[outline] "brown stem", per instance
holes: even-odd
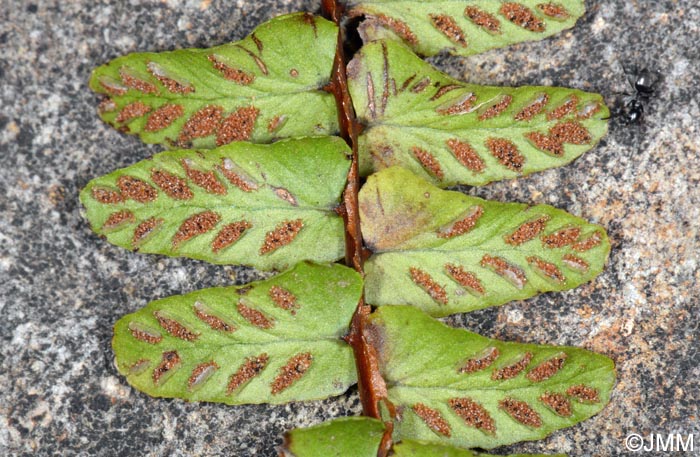
[[[352,149],[352,162],[343,196],[343,202],[341,211],[345,224],[346,254],[346,263],[356,269],[360,274],[364,275],[363,265],[364,261],[362,237],[360,228],[358,195],[360,186],[358,166],[358,139],[359,129],[348,88],[346,69],[347,62],[344,52],[344,32],[340,24],[344,8],[335,0],[323,0],[322,7],[325,16],[340,26],[331,80],[329,87],[334,95],[338,109],[340,135]],[[379,405],[382,401],[387,402],[387,394],[386,385],[380,373],[376,348],[368,341],[366,329],[367,317],[371,312],[371,307],[364,303],[364,296],[360,301],[353,317],[349,333],[346,339],[353,349],[357,368],[359,392],[364,415],[380,419]],[[384,456],[391,446],[391,427],[389,423],[379,454]]]

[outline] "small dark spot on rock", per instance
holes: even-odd
[[[33,139],[34,133],[30,126],[23,126],[20,131],[17,137],[17,142],[20,147],[24,146],[27,147],[31,146]]]

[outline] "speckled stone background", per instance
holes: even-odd
[[[317,9],[318,1],[98,0],[44,1],[0,0],[0,454],[69,455],[272,455],[283,430],[360,411],[356,392],[322,402],[273,407],[261,406],[235,407],[151,399],[127,386],[112,365],[111,327],[120,316],[138,309],[153,299],[215,285],[241,283],[257,276],[250,270],[205,265],[201,262],[133,254],[105,243],[92,234],[81,215],[77,193],[90,179],[143,159],[157,150],[107,128],[96,116],[97,99],[85,86],[92,68],[127,52],[213,45],[244,37],[258,22],[286,12]],[[503,452],[567,452],[572,456],[624,456],[624,437],[630,433],[694,433],[696,455],[700,455],[700,396],[698,227],[700,218],[700,28],[698,0],[594,0],[575,29],[541,42],[524,44],[467,59],[441,57],[434,60],[445,70],[470,82],[508,85],[551,84],[600,91],[612,106],[620,102],[619,93],[628,89],[621,63],[658,69],[665,76],[641,126],[623,126],[614,121],[604,143],[568,167],[468,191],[479,196],[501,200],[552,204],[606,226],[614,243],[607,271],[592,283],[566,293],[552,294],[450,319],[454,323],[502,339],[582,346],[608,355],[617,361],[619,379],[611,404],[597,417],[538,442],[511,446]]]

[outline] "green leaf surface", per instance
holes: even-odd
[[[466,312],[533,296],[540,292],[570,289],[591,280],[602,271],[610,249],[605,229],[547,205],[528,206],[524,204],[491,202],[457,192],[441,190],[403,168],[393,167],[370,176],[359,194],[361,224],[364,241],[374,253],[365,264],[367,302],[377,305],[412,304],[435,316],[443,316],[459,312]]]
[[[393,446],[394,456],[397,457],[499,457],[491,454],[476,453],[470,450],[432,443],[409,440],[404,440]],[[546,454],[513,454],[500,457],[566,457],[566,454],[544,455]]]
[[[285,442],[280,455],[287,457],[377,457],[378,449],[384,433],[384,426],[381,421],[366,417],[345,417],[320,424],[312,427],[292,430],[285,435]]]
[[[280,450],[280,456],[289,457],[376,457],[385,428],[381,421],[367,417],[347,417],[329,421],[312,427],[292,430],[285,435],[285,441],[283,446]],[[432,443],[409,440],[405,440],[392,446],[393,451],[390,455],[398,457],[497,457],[489,454],[477,453],[470,450]],[[548,455],[519,454],[501,457],[566,457],[566,454]]]
[[[399,43],[382,41],[369,44],[362,48],[348,66],[349,86],[358,119],[366,126],[359,137],[360,170],[363,175],[394,165],[402,166],[442,187],[458,184],[481,185],[498,180],[508,179],[567,164],[591,148],[606,134],[609,112],[600,95],[571,89],[533,86],[517,88],[479,86],[458,81],[438,71]]]
[[[113,344],[117,368],[132,386],[154,397],[172,397],[195,401],[207,401],[231,404],[258,403],[280,403],[318,399],[340,394],[357,381],[351,348],[340,338],[346,333],[354,311],[361,296],[362,280],[354,270],[338,265],[324,265],[300,263],[291,270],[266,280],[244,286],[207,289],[154,301],[144,308],[119,320],[115,326]]]
[[[335,261],[344,255],[343,222],[335,211],[345,184],[350,164],[347,145],[336,136],[281,141],[271,145],[235,143],[204,152],[187,150],[169,151],[91,181],[81,193],[81,200],[94,231],[113,244],[140,252],[189,257],[219,264],[246,264],[261,269],[284,269],[302,260]]]
[[[369,339],[378,349],[382,375],[387,383],[389,400],[398,408],[399,415],[395,425],[394,440],[410,439],[447,444],[460,447],[488,449],[525,440],[541,439],[556,430],[571,426],[599,412],[608,402],[615,378],[614,363],[606,357],[577,348],[499,342],[464,330],[450,328],[412,306],[383,306],[369,316]]]
[[[421,55],[430,56],[443,52],[456,55],[467,56],[525,41],[539,40],[572,27],[585,11],[584,0],[559,0],[555,2],[544,2],[540,0],[520,0],[512,2],[495,0],[350,0],[351,16],[365,15],[366,19],[360,26],[360,32],[365,42],[385,38],[401,41]]]
[[[337,39],[337,27],[331,22],[309,14],[297,13],[276,18],[261,25],[244,40],[207,49],[189,49],[157,53],[137,53],[118,58],[96,69],[90,81],[91,90],[107,96],[99,109],[103,120],[122,131],[139,135],[144,142],[161,144],[175,148],[211,148],[237,141],[270,142],[282,138],[333,134],[338,130],[336,108],[333,96],[321,88],[329,82]]]

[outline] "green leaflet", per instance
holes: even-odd
[[[433,443],[405,440],[393,446],[394,457],[499,457],[491,454],[477,453],[469,450],[443,445]],[[515,454],[501,457],[566,457],[566,454],[547,455],[543,454]]]
[[[280,451],[281,457],[376,457],[385,428],[381,421],[366,417],[347,417],[326,422],[312,427],[292,430],[285,435],[285,442]],[[405,440],[393,446],[391,455],[398,457],[496,457],[487,454],[477,453],[464,449],[424,442]],[[548,457],[543,455],[529,455],[520,454],[502,457]],[[566,457],[563,453],[549,457]]]
[[[348,267],[301,263],[291,270],[269,279],[244,286],[213,288],[154,301],[141,310],[120,319],[115,326],[113,343],[117,368],[135,388],[155,397],[173,397],[196,401],[210,401],[231,404],[256,403],[281,403],[325,398],[342,393],[357,380],[351,348],[340,339],[346,332],[361,295],[362,281],[359,275]]]
[[[611,246],[604,229],[548,205],[528,206],[524,204],[491,202],[457,192],[441,190],[404,169],[394,166],[369,177],[359,196],[361,225],[364,241],[374,253],[365,264],[367,302],[377,305],[412,304],[435,316],[444,316],[459,312],[466,312],[533,296],[540,292],[570,289],[591,280],[602,271]]]
[[[280,456],[289,457],[377,457],[379,446],[384,433],[384,425],[380,420],[364,417],[345,417],[307,428],[292,430],[285,435],[284,447],[280,450]]]
[[[205,152],[185,150],[165,152],[131,166],[91,181],[81,193],[81,200],[87,211],[87,217],[96,233],[105,236],[110,243],[141,252],[190,257],[220,264],[246,264],[261,269],[282,269],[303,260],[334,261],[342,257],[344,252],[343,221],[335,211],[345,184],[350,164],[347,145],[337,137],[323,137],[281,141],[271,145],[235,143]]]
[[[385,38],[402,41],[420,55],[431,56],[445,51],[455,55],[467,56],[525,41],[539,40],[574,26],[575,22],[585,13],[584,0],[560,0],[556,2],[545,2],[541,0],[520,0],[513,2],[497,0],[350,0],[351,16],[365,15],[367,19],[360,25],[360,32],[365,42]]]
[[[459,329],[452,329],[411,306],[384,306],[369,316],[369,339],[378,349],[382,374],[387,383],[389,399],[399,410],[394,437],[397,441],[404,438],[443,443],[461,447],[491,448],[520,441],[540,439],[556,430],[571,426],[599,412],[609,400],[615,377],[614,363],[607,357],[576,348],[500,342]]]
[[[458,184],[482,185],[492,181],[512,178],[567,164],[594,146],[606,134],[609,112],[600,95],[564,88],[538,87],[513,88],[480,86],[462,83],[438,71],[399,43],[382,41],[369,44],[362,48],[348,66],[349,86],[358,118],[366,127],[359,138],[360,170],[363,175],[394,165],[402,166],[442,187]]]
[[[100,106],[100,115],[106,122],[125,132],[137,134],[147,143],[158,143],[175,148],[210,148],[236,141],[270,142],[280,138],[334,134],[338,128],[334,97],[321,89],[329,80],[336,47],[337,27],[329,21],[307,14],[298,13],[279,17],[261,25],[244,40],[207,49],[190,49],[158,53],[138,53],[118,58],[95,70],[90,81],[91,89],[108,97]]]

